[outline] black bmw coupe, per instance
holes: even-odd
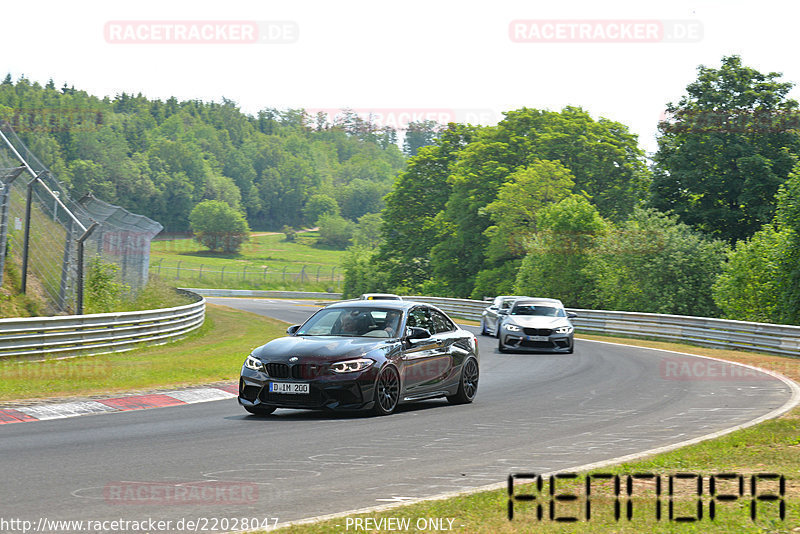
[[[453,404],[471,403],[476,396],[479,374],[479,358],[477,340],[473,334],[458,327],[445,313],[433,306],[414,301],[351,301],[332,304],[318,311],[304,323],[287,328],[289,336],[273,340],[255,349],[246,359],[241,371],[238,401],[249,413],[268,416],[277,408],[324,409],[348,411],[370,411],[378,415],[390,415],[400,403],[443,397]]]

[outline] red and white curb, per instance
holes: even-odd
[[[235,398],[238,394],[238,384],[233,384],[228,386],[205,387],[94,400],[44,404],[29,406],[19,406],[12,408],[0,408],[0,425],[5,424],[65,418],[86,415],[182,405]]]

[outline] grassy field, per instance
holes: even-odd
[[[0,360],[0,401],[91,395],[178,387],[211,383],[225,380],[236,381],[243,361],[251,349],[285,333],[286,325],[279,321],[217,305],[208,304],[205,324],[201,328],[179,343],[144,348],[122,353],[35,362]]]
[[[639,460],[580,474],[576,480],[559,480],[557,494],[572,493],[579,498],[574,501],[555,501],[549,494],[549,482],[546,478],[540,492],[534,484],[515,484],[514,495],[533,495],[537,501],[514,501],[514,520],[508,520],[509,495],[506,488],[338,518],[318,523],[291,526],[272,531],[286,534],[344,532],[438,532],[437,527],[450,528],[450,532],[477,534],[542,532],[547,533],[706,533],[800,533],[800,408],[795,408],[783,416],[715,439]],[[593,339],[704,355],[754,365],[779,372],[800,382],[800,359],[725,350],[702,348],[665,342],[625,339],[602,336],[579,336],[584,339]],[[693,474],[703,477],[703,519],[693,522],[669,520],[668,476],[678,474]],[[772,473],[785,476],[785,517],[780,519],[779,501],[758,500],[756,521],[751,519],[751,475],[760,473]],[[721,473],[735,474],[743,476],[743,495],[730,502],[717,501],[714,520],[709,517],[709,476]],[[696,517],[697,503],[696,478],[676,481],[673,498],[673,517]],[[591,518],[586,520],[585,511],[586,499],[585,482],[587,474],[617,475],[621,479],[620,520],[614,518],[615,496],[611,480],[592,481]],[[633,518],[627,519],[626,476],[635,474],[650,474],[661,477],[661,519],[656,518],[655,479],[633,479]],[[760,480],[757,495],[780,494],[778,481]],[[738,494],[738,479],[718,481],[718,494]],[[576,522],[550,520],[550,501],[556,502],[556,517],[578,517]],[[542,521],[537,518],[537,507],[542,504]],[[381,520],[393,522],[394,529],[381,528],[390,524]]]
[[[285,289],[314,291],[339,290],[343,274],[340,264],[346,252],[317,247],[315,243],[318,237],[317,232],[304,232],[297,234],[295,242],[285,242],[283,234],[253,234],[250,241],[245,243],[238,254],[211,253],[188,236],[177,236],[152,242],[151,250],[150,272],[182,286],[230,288],[235,289]]]

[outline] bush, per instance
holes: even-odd
[[[321,245],[325,245],[342,250],[346,249],[349,245],[352,239],[356,224],[337,215],[324,215],[318,222],[320,236],[317,243]]]
[[[297,231],[293,227],[286,225],[284,225],[281,231],[285,236],[285,242],[295,242],[296,238]]]
[[[244,216],[225,202],[214,200],[208,200],[197,204],[190,214],[190,225],[195,235],[195,239],[202,245],[213,251],[221,250],[226,253],[237,253],[243,242],[249,240],[249,228]]]
[[[115,311],[122,307],[123,298],[130,290],[129,286],[118,281],[117,274],[119,267],[115,264],[103,262],[98,256],[89,261],[84,290],[85,290],[84,313],[90,314],[97,313],[107,313]]]

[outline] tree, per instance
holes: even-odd
[[[318,222],[320,236],[317,243],[321,245],[326,245],[340,250],[344,250],[351,244],[356,224],[338,215],[330,214],[326,214],[321,217]]]
[[[748,239],[740,240],[730,252],[719,276],[713,286],[713,297],[726,318],[745,321],[768,322],[780,322],[781,294],[780,280],[781,276],[781,263],[787,254],[790,238],[789,233],[778,231],[773,225],[767,225]]]
[[[249,240],[249,227],[242,214],[223,201],[209,200],[197,204],[190,214],[189,218],[191,227],[197,241],[212,251],[221,250],[226,253],[237,253],[243,242]]]
[[[537,231],[527,244],[527,253],[516,276],[513,293],[525,295],[536,295],[558,298],[568,306],[582,308],[591,306],[592,281],[585,272],[590,253],[599,237],[607,234],[608,224],[600,215],[596,208],[583,196],[572,195],[557,203],[543,208],[537,214]]]
[[[684,222],[712,235],[732,242],[746,238],[773,219],[775,193],[788,176],[800,151],[800,136],[797,131],[798,103],[787,96],[794,84],[779,81],[780,73],[763,74],[742,64],[740,56],[723,57],[720,69],[699,66],[697,80],[687,86],[687,94],[676,104],[669,104],[667,109],[671,117],[659,124],[658,150],[655,155],[654,179],[651,190],[651,205],[663,211],[672,210]]]
[[[584,271],[595,289],[593,308],[604,309],[713,317],[718,316],[719,310],[713,300],[711,288],[722,265],[727,249],[724,242],[712,239],[678,221],[676,216],[662,213],[652,209],[637,208],[629,219],[599,239],[588,255],[588,263]]]
[[[476,273],[489,266],[485,265],[487,240],[484,233],[492,222],[485,208],[494,201],[500,188],[512,174],[538,160],[557,160],[572,173],[574,179],[573,194],[585,193],[597,207],[600,214],[613,220],[624,220],[647,188],[649,178],[636,138],[624,125],[602,118],[596,121],[580,108],[566,107],[560,113],[525,108],[505,113],[506,118],[495,127],[483,129],[470,144],[460,151],[449,180],[453,188],[438,222],[442,232],[431,253],[431,265],[436,278],[451,288],[455,295],[468,295],[473,291]]]
[[[343,285],[343,298],[354,298],[363,293],[388,291],[385,272],[380,269],[374,262],[374,254],[371,249],[355,246],[348,248],[348,253],[342,263],[345,273]]]
[[[772,224],[766,225],[749,239],[740,241],[731,252],[714,287],[714,298],[727,317],[732,319],[791,324],[800,324],[800,164],[798,164],[787,180],[780,188],[776,196],[776,215]]]
[[[420,121],[412,121],[408,123],[403,144],[403,151],[407,156],[411,157],[415,156],[420,148],[434,143],[439,134],[441,127],[438,123],[432,120],[424,120]]]
[[[372,250],[377,248],[383,241],[381,234],[382,218],[379,213],[369,213],[359,218],[354,231],[353,242],[354,246]]]
[[[487,205],[485,210],[495,224],[489,227],[484,233],[492,239],[487,252],[488,259],[500,259],[505,256],[520,257],[524,255],[526,243],[536,231],[537,213],[543,208],[556,203],[569,196],[574,184],[574,178],[571,172],[558,161],[544,161],[536,159],[529,165],[514,172],[500,188],[494,201]]]
[[[324,215],[328,214],[339,215],[339,207],[335,199],[323,193],[318,193],[311,196],[306,203],[303,209],[303,218],[310,224],[316,224],[319,219]]]
[[[470,126],[450,124],[436,140],[433,145],[421,148],[416,155],[409,160],[406,170],[398,175],[393,188],[386,196],[382,230],[384,241],[375,260],[386,273],[391,286],[408,288],[409,292],[416,290],[431,277],[430,258],[431,249],[439,242],[442,229],[436,222],[436,217],[443,209],[451,192],[451,185],[448,180],[459,151],[471,141],[478,128]]]

